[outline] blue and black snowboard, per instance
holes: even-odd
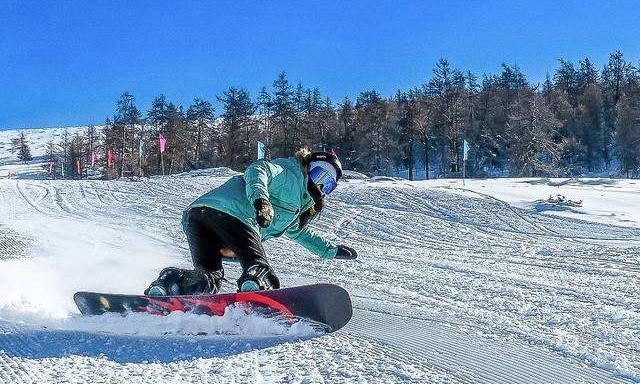
[[[295,322],[302,319],[321,324],[326,331],[333,332],[345,326],[352,316],[352,304],[348,292],[339,286],[331,284],[314,284],[309,285],[257,292],[226,293],[210,295],[176,296],[159,296],[129,295],[87,292],[77,292],[74,296],[74,301],[83,315],[100,315],[106,313],[117,313],[140,312],[163,316],[175,311],[186,312],[215,316],[222,316],[229,305],[242,305],[248,313],[254,313],[266,316],[276,316],[287,321]]]

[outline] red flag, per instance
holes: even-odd
[[[107,153],[107,159],[108,167],[113,167],[114,165],[114,157],[113,150],[111,149],[109,149]]]
[[[160,153],[161,153],[165,152],[166,148],[166,140],[162,133],[159,133],[158,139],[159,141],[159,145]]]
[[[81,166],[80,161],[81,160],[77,159],[76,164],[77,170],[77,174],[80,175],[81,173]]]

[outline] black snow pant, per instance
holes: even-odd
[[[238,259],[244,272],[249,267],[255,264],[265,265],[270,268],[259,234],[238,219],[226,213],[207,207],[192,207],[187,213],[187,217],[183,228],[188,240],[194,267],[199,267],[209,271],[223,270],[222,260],[224,252],[232,251]]]

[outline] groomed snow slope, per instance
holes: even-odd
[[[70,296],[77,290],[140,292],[164,265],[189,266],[190,260],[178,219],[181,211],[193,198],[226,180],[231,174],[222,170],[139,181],[64,181],[0,180],[0,382],[275,382],[574,382],[640,382],[640,230],[541,214],[533,210],[516,208],[487,194],[455,193],[420,183],[354,180],[341,184],[331,198],[326,211],[315,226],[334,241],[353,245],[361,253],[358,261],[322,260],[286,239],[268,242],[266,249],[286,286],[323,280],[341,285],[351,292],[356,310],[352,322],[341,332],[321,336],[302,326],[287,330],[276,324],[231,313],[219,320],[183,315],[167,318],[113,317],[88,319],[79,317]],[[228,264],[227,276],[238,276],[238,265]]]

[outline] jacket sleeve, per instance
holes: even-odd
[[[314,230],[307,227],[300,229],[298,225],[296,225],[284,232],[287,237],[295,241],[314,253],[325,259],[331,259],[336,256],[337,248],[333,243],[325,239]]]
[[[280,166],[264,160],[260,160],[249,165],[244,174],[244,177],[246,185],[246,195],[250,203],[252,203],[259,198],[269,199],[269,184],[273,178],[283,170]]]

